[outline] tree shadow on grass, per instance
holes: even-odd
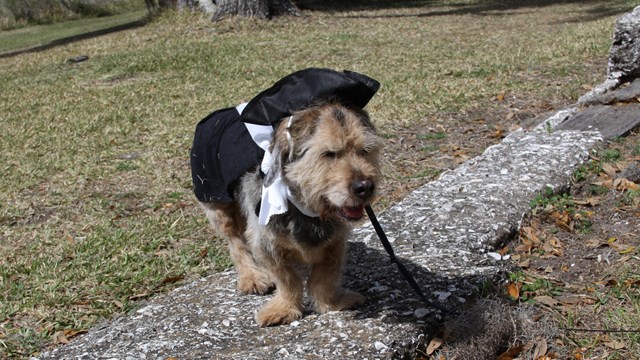
[[[58,39],[42,44],[25,48],[0,53],[0,59],[27,53],[31,53],[43,51],[59,46],[82,40],[93,38],[112,33],[136,28],[144,26],[148,24],[152,17],[150,16],[146,16],[142,18],[128,23],[97,30]]]
[[[518,10],[534,10],[545,7],[564,4],[589,5],[594,7],[587,9],[583,9],[584,13],[577,16],[572,22],[591,21],[628,11],[632,9],[628,1],[622,0],[485,0],[477,0],[470,2],[457,2],[453,1],[447,2],[432,0],[353,0],[349,1],[331,0],[326,1],[314,0],[303,0],[296,3],[303,9],[330,12],[340,12],[393,9],[412,9],[411,13],[404,14],[360,15],[352,17],[430,17],[471,14],[476,15],[495,15],[499,12],[506,12]],[[416,9],[423,9],[417,12]]]

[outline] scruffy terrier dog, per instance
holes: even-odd
[[[341,277],[347,241],[352,225],[363,217],[364,207],[372,201],[379,178],[378,155],[381,143],[366,112],[360,108],[332,102],[327,102],[304,109],[279,122],[275,129],[269,149],[275,158],[272,168],[264,179],[258,168],[243,175],[235,190],[235,201],[230,203],[203,202],[207,216],[213,227],[228,241],[231,257],[239,274],[238,288],[241,293],[265,294],[275,286],[275,296],[257,312],[257,322],[262,326],[289,323],[302,317],[304,284],[300,265],[308,265],[310,269],[307,287],[313,310],[320,313],[351,308],[364,302],[365,298],[359,294],[341,287]],[[285,213],[272,216],[267,225],[259,225],[256,209],[260,206],[262,187],[279,174],[295,200],[296,205],[290,203]],[[301,209],[316,215],[317,217],[305,215]]]

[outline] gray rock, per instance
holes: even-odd
[[[636,162],[632,162],[619,174],[618,178],[624,178],[637,184],[640,184],[640,162],[634,161]]]
[[[624,83],[631,81],[635,78],[640,76],[640,6],[637,6],[633,11],[622,16],[617,20],[614,31],[613,40],[609,55],[607,74],[607,78],[603,83],[596,86],[588,93],[580,97],[578,102],[582,105],[597,104],[606,104],[610,103],[611,99],[602,98],[602,95],[614,90]]]
[[[617,79],[626,78],[634,78],[640,76],[640,6],[637,6],[633,11],[622,16],[617,20],[614,33],[612,47],[611,45],[608,67],[608,77]]]
[[[628,83],[625,83],[618,87],[607,89],[605,84],[595,87],[605,91],[597,92],[593,91],[581,97],[578,102],[581,106],[600,105],[604,105],[613,104],[619,102],[633,102],[640,98],[640,78],[637,78]]]

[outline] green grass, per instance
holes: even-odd
[[[35,25],[12,30],[0,31],[0,53],[8,52],[40,45],[43,45],[62,38],[69,37],[122,25],[143,19],[148,15],[147,10],[138,10],[132,12],[110,16],[95,18],[88,18],[51,24]]]
[[[537,207],[543,210],[549,209],[551,208],[557,211],[571,211],[574,209],[575,205],[573,201],[573,197],[569,194],[565,193],[559,194],[555,194],[553,189],[549,187],[546,187],[543,194],[537,194],[530,202],[530,207],[534,209],[534,213]]]
[[[43,349],[57,330],[84,331],[103,318],[135,308],[138,300],[175,285],[162,284],[164,279],[180,275],[190,279],[230,266],[221,239],[214,238],[192,196],[188,155],[195,124],[212,110],[246,101],[284,75],[304,67],[317,66],[359,71],[379,80],[383,86],[367,107],[380,132],[395,140],[394,129],[406,128],[418,133],[448,114],[498,105],[492,100],[498,93],[555,104],[571,104],[583,92],[581,85],[604,79],[604,67],[599,74],[592,64],[605,65],[613,23],[619,11],[594,18],[592,13],[609,9],[604,5],[571,3],[482,13],[460,11],[484,2],[440,3],[436,7],[426,0],[413,7],[347,11],[333,13],[309,12],[306,18],[278,18],[268,22],[234,18],[217,24],[210,23],[207,16],[167,14],[142,28],[116,33],[39,52],[0,60],[0,114],[3,130],[0,137],[0,249],[0,357],[23,358]],[[610,9],[629,10],[633,4],[628,1],[612,1]],[[441,169],[415,170],[416,176],[427,179]],[[74,65],[65,60],[82,53],[90,58]],[[63,36],[63,27],[46,30],[53,37]],[[3,31],[0,44],[10,43]],[[12,39],[14,47],[27,46]],[[589,68],[568,64],[591,64]]]
[[[613,162],[619,159],[620,157],[620,151],[616,149],[606,149],[601,152],[602,161],[605,162]]]
[[[592,295],[597,301],[592,307],[569,309],[564,317],[564,322],[561,326],[567,328],[586,328],[604,330],[600,333],[577,332],[567,331],[566,335],[567,339],[585,349],[584,354],[585,358],[599,357],[605,355],[607,359],[637,359],[637,355],[640,351],[640,334],[638,330],[640,326],[640,293],[638,284],[640,280],[637,264],[632,266],[624,266],[619,272],[612,274],[607,274],[606,278],[610,279],[607,286],[595,287]],[[625,345],[622,349],[613,349],[605,345],[604,350],[602,344],[613,341],[619,342]],[[617,332],[621,329],[625,332]]]
[[[437,169],[427,168],[419,171],[410,175],[405,177],[407,179],[419,179],[423,178],[432,179],[436,178],[440,173],[440,170]]]
[[[429,141],[446,139],[447,135],[446,133],[438,132],[438,133],[418,134],[417,137],[420,140],[427,140]]]

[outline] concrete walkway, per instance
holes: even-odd
[[[368,303],[356,311],[330,313],[325,315],[307,314],[299,321],[289,325],[267,328],[258,328],[254,319],[255,310],[269,297],[239,295],[235,289],[236,276],[233,271],[218,273],[155,298],[134,313],[99,326],[65,346],[43,355],[39,359],[276,359],[349,359],[381,359],[410,353],[420,342],[425,329],[442,318],[438,311],[420,303],[383,250],[371,225],[356,229],[350,248],[344,281],[348,287],[367,295]],[[560,189],[567,185],[576,166],[587,159],[589,150],[602,138],[599,132],[570,130],[550,131],[545,123],[535,130],[514,132],[479,156],[418,189],[379,217],[399,257],[414,275],[424,290],[433,300],[454,309],[463,305],[482,281],[499,276],[505,263],[487,254],[514,235],[522,218],[529,210],[530,199],[547,188]],[[557,122],[577,111],[560,112],[551,122]]]

